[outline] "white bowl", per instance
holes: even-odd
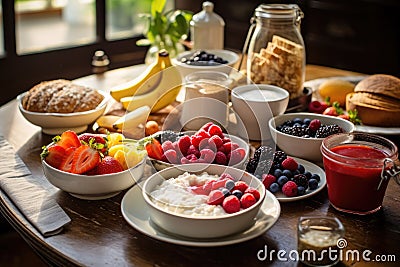
[[[237,143],[240,147],[245,149],[246,153],[243,159],[238,163],[231,166],[240,169],[244,169],[250,154],[250,146],[247,142],[240,138],[236,136],[227,134],[224,133],[224,136],[230,138],[232,142]],[[166,168],[174,166],[175,164],[170,163],[155,159],[151,158],[149,158],[152,163],[154,167],[157,171],[162,170]],[[186,131],[182,133],[190,136],[194,134],[196,132],[194,131]]]
[[[199,66],[189,65],[185,63],[181,62],[181,59],[186,57],[187,58],[192,56],[196,51],[188,51],[180,53],[177,57],[172,59],[172,64],[176,66],[180,72],[183,78],[187,76],[188,74],[199,71],[216,71],[225,73],[229,75],[232,69],[239,60],[239,55],[236,53],[229,50],[211,50],[205,49],[206,53],[211,53],[228,61],[228,64],[222,64],[214,66]]]
[[[33,124],[41,127],[44,134],[57,135],[62,133],[67,130],[72,130],[78,133],[84,132],[88,127],[92,123],[96,121],[96,119],[102,115],[106,109],[107,103],[110,97],[108,93],[100,90],[97,91],[104,96],[103,100],[95,109],[87,111],[82,112],[70,113],[45,113],[28,111],[23,108],[22,104],[22,100],[26,92],[21,94],[17,96],[18,106],[20,111],[25,118],[26,119]]]
[[[212,164],[186,164],[165,169],[150,176],[144,183],[142,193],[147,204],[151,220],[158,226],[171,233],[178,235],[195,238],[215,238],[229,235],[243,231],[251,227],[255,222],[255,218],[265,197],[266,193],[264,186],[256,177],[244,171],[235,168]],[[156,186],[162,183],[166,179],[177,177],[186,172],[197,174],[205,172],[212,175],[220,175],[223,173],[230,173],[235,180],[241,180],[245,182],[249,185],[257,189],[260,193],[260,199],[252,206],[235,213],[225,215],[197,217],[175,213],[165,210],[154,203],[151,199],[149,195],[154,190]]]
[[[279,148],[289,155],[318,163],[322,161],[322,155],[320,149],[320,147],[324,138],[310,138],[298,137],[283,133],[277,130],[276,127],[282,124],[286,121],[296,118],[302,118],[300,119],[308,118],[312,120],[315,119],[319,119],[322,124],[330,125],[335,124],[339,125],[347,133],[353,132],[355,127],[353,123],[344,119],[332,116],[323,115],[312,113],[289,113],[285,114],[279,115],[269,120],[269,127],[274,141]]]
[[[96,200],[109,198],[114,196],[124,190],[129,188],[135,184],[143,175],[146,162],[146,156],[142,161],[135,166],[121,172],[102,175],[84,175],[65,172],[57,169],[51,166],[44,160],[42,160],[42,164],[45,176],[50,183],[56,187],[64,191],[69,193],[73,196],[81,199]]]
[[[238,135],[244,139],[257,140],[257,141],[270,139],[270,133],[268,129],[269,125],[268,124],[269,119],[285,112],[289,101],[289,94],[287,90],[276,86],[263,84],[250,84],[248,85],[244,85],[233,88],[231,96],[232,105],[237,121],[238,127]]]

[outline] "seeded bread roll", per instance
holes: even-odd
[[[378,74],[376,75],[372,75],[364,79],[357,84],[353,93],[351,93],[346,96],[346,110],[352,110],[356,109],[363,124],[372,126],[389,127],[400,127],[400,79],[389,75]]]
[[[104,98],[105,97],[95,90],[90,88],[74,84],[70,81],[61,79],[57,80],[40,82],[27,92],[22,101],[22,105],[24,109],[32,112],[53,113],[71,113],[91,110],[96,108],[101,103]]]

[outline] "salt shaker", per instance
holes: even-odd
[[[211,2],[207,1],[202,4],[203,10],[197,14],[193,15],[191,22],[190,20],[191,37],[193,41],[193,50],[206,49],[224,49],[224,31],[225,23],[223,19],[217,14],[213,10],[215,5]]]

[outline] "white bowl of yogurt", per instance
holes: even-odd
[[[249,228],[255,223],[255,219],[264,200],[266,194],[265,189],[261,181],[254,176],[242,170],[227,166],[212,164],[204,164],[197,163],[175,166],[164,169],[154,174],[147,179],[143,185],[142,193],[148,207],[151,220],[158,226],[168,232],[177,235],[194,238],[217,238],[241,232]],[[204,183],[211,179],[218,179],[223,173],[227,173],[236,181],[242,181],[259,192],[260,196],[258,200],[251,206],[247,208],[242,208],[238,211],[234,213],[228,213],[221,207],[223,206],[207,204],[207,200],[208,196],[194,193],[190,188]]]
[[[232,90],[231,97],[232,104],[235,114],[238,126],[238,135],[247,140],[247,139],[259,141],[271,139],[268,122],[270,118],[271,118],[284,113],[288,105],[289,99],[289,93],[283,88],[271,85],[263,84],[249,84],[236,87]]]

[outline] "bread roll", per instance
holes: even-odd
[[[70,81],[62,79],[57,79],[59,80],[45,81],[38,84],[28,91],[22,100],[22,105],[24,109],[32,112],[53,113],[70,113],[86,111],[94,109],[101,103],[104,98],[104,96],[95,90],[90,88],[74,84]]]
[[[376,74],[368,77],[359,82],[356,86],[353,93],[347,95],[346,100],[346,109],[351,110],[356,109],[363,124],[372,126],[391,127],[400,127],[400,79],[390,75]]]

